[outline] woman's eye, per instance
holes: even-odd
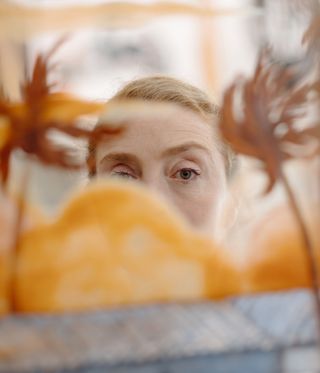
[[[128,178],[126,179],[132,178],[134,179],[135,177],[129,173],[128,172],[120,171],[115,171],[111,173],[111,176],[114,176],[124,178]]]
[[[110,176],[121,177],[119,178],[130,179],[136,179],[136,178],[134,174],[128,167],[118,166],[119,167],[115,167],[110,173]]]
[[[180,179],[183,181],[187,181],[191,180],[200,175],[201,174],[197,171],[193,169],[189,168],[183,168],[179,170],[178,170],[174,176],[176,176],[174,177]]]

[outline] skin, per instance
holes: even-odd
[[[118,177],[138,181],[159,194],[172,206],[180,212],[192,226],[204,232],[214,234],[219,224],[219,219],[226,193],[227,185],[224,160],[217,146],[217,141],[212,127],[199,115],[187,109],[176,106],[173,110],[161,115],[133,120],[129,124],[126,129],[120,136],[111,138],[98,146],[96,154],[97,170],[97,177],[105,176]]]

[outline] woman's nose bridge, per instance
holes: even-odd
[[[141,179],[142,183],[144,184],[149,188],[157,192],[164,193],[165,193],[165,186],[166,182],[164,174],[163,176],[160,172],[155,172],[154,168],[153,170],[149,171],[150,172],[145,172]]]

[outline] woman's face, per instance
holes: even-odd
[[[164,197],[169,204],[177,208],[192,225],[200,230],[213,233],[217,225],[226,190],[226,181],[224,160],[218,149],[213,129],[203,118],[195,113],[180,107],[176,107],[164,114],[132,121],[120,135],[109,139],[98,146],[96,154],[96,162],[97,176],[110,176],[139,181]]]

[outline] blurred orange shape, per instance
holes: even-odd
[[[194,300],[222,295],[234,291],[238,284],[235,272],[230,266],[230,261],[225,259],[225,252],[217,248],[211,241],[201,237],[189,230],[178,217],[155,198],[147,193],[142,187],[114,182],[105,184],[101,183],[90,186],[70,201],[59,218],[53,223],[37,227],[23,236],[17,266],[15,294],[17,310],[38,312],[82,310],[112,305],[152,302]]]
[[[62,93],[52,93],[43,100],[43,108],[41,116],[40,122],[47,123],[51,122],[66,125],[74,124],[74,119],[84,115],[88,115],[95,114],[101,111],[105,107],[106,103],[96,102],[92,102],[79,99],[72,96],[68,94]]]
[[[248,292],[271,291],[296,288],[303,288],[311,286],[310,271],[300,230],[295,218],[289,206],[284,204],[276,207],[267,214],[255,225],[251,240],[252,244],[244,250],[236,255],[242,256],[243,270],[243,291]],[[315,255],[316,263],[319,273],[320,269],[320,203],[315,201],[313,205],[310,203],[304,217]]]
[[[0,149],[6,144],[10,136],[10,124],[8,120],[0,115]]]
[[[14,266],[16,254],[15,250],[16,240],[15,233],[18,229],[17,223],[18,207],[17,199],[6,196],[0,189],[0,315],[9,312],[12,307],[12,284],[14,273]],[[43,215],[36,209],[31,206],[25,206],[23,217],[21,223],[21,231],[24,232],[39,224],[43,219]]]

